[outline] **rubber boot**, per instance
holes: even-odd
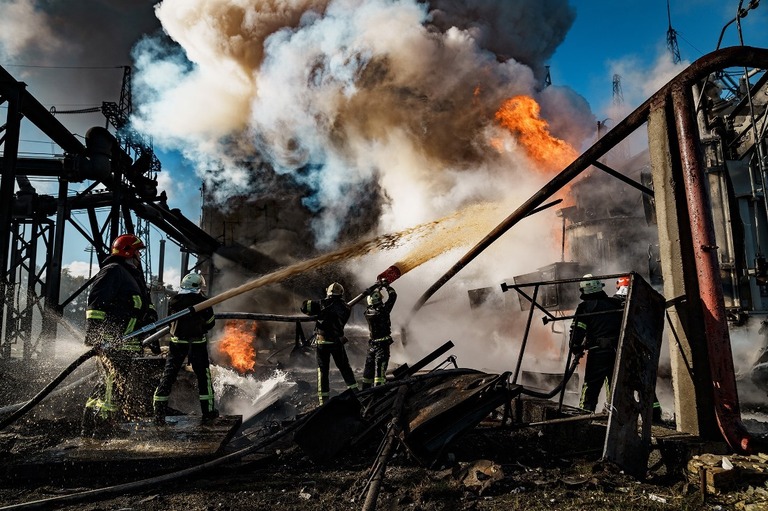
[[[163,401],[155,401],[154,404],[154,424],[159,425],[165,425],[166,423],[167,406],[167,402]]]

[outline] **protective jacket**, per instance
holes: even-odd
[[[396,292],[391,288],[387,288],[387,298],[386,302],[368,306],[363,314],[369,325],[370,338],[372,341],[383,340],[389,340],[391,332],[391,323],[390,314],[393,308],[397,298]]]
[[[172,322],[170,328],[170,333],[173,341],[197,342],[205,340],[205,334],[215,325],[215,317],[213,309],[209,307],[198,312],[187,316],[182,319]],[[182,311],[205,301],[208,298],[202,293],[179,293],[169,299],[168,305],[169,311],[169,315]]]
[[[105,259],[104,264],[95,278],[89,294],[86,312],[86,344],[91,345],[104,340],[114,340],[138,328],[157,320],[157,314],[151,301],[142,272],[128,263],[124,257],[110,256]],[[141,351],[141,345],[139,339],[133,339],[121,348],[129,351]]]
[[[620,300],[607,296],[603,290],[595,293],[582,294],[582,301],[577,307],[571,329],[570,345],[572,349],[617,348],[623,317],[623,305]]]
[[[301,307],[301,311],[305,314],[317,316],[315,327],[316,341],[319,344],[340,342],[344,335],[344,328],[351,314],[351,310],[341,296],[331,296],[318,301],[316,300],[306,300]]]

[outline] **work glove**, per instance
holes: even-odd
[[[579,357],[583,355],[585,350],[585,348],[583,344],[577,344],[579,345],[571,344],[570,346],[570,350],[573,355]]]
[[[156,309],[151,305],[147,310],[144,315],[143,320],[144,325],[148,325],[157,322],[158,316]]]

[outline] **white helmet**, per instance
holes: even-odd
[[[588,294],[595,293],[601,291],[604,285],[600,280],[594,279],[586,280],[580,282],[579,286],[580,290],[584,294]],[[590,278],[594,276],[591,274],[585,274],[582,278]]]
[[[201,274],[195,273],[190,273],[183,277],[180,285],[181,289],[190,292],[200,292],[205,285],[205,281]]]
[[[334,282],[327,287],[326,292],[328,297],[333,296],[342,296],[344,292],[343,286],[337,282]]]
[[[366,299],[369,306],[377,305],[382,303],[382,297],[381,293],[377,290],[374,291],[368,295]]]

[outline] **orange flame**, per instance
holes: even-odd
[[[228,357],[233,368],[242,374],[253,370],[255,366],[255,349],[253,343],[256,337],[258,326],[256,322],[233,321],[228,321],[225,323],[223,336],[218,345],[219,351]]]
[[[532,97],[520,95],[506,100],[495,114],[496,120],[516,136],[518,141],[528,155],[532,159],[543,169],[549,171],[560,170],[572,162],[577,156],[576,150],[566,142],[553,136],[549,132],[549,127],[547,122],[539,117],[540,107]],[[495,140],[490,144],[499,151],[501,141]]]

